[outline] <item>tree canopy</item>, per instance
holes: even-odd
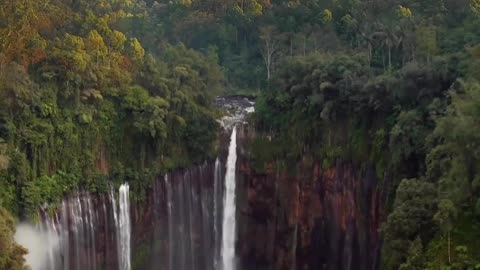
[[[248,93],[258,96],[253,121],[260,134],[265,132],[278,147],[261,154],[262,158],[299,160],[307,152],[330,167],[338,158],[374,165],[378,178],[391,178],[387,207],[388,213],[382,231],[385,240],[383,254],[385,269],[473,269],[480,260],[477,250],[480,237],[475,231],[480,219],[480,139],[478,133],[480,113],[480,1],[476,0],[241,0],[229,1],[207,0],[95,0],[0,0],[0,23],[0,205],[21,218],[34,216],[40,203],[56,204],[68,192],[79,188],[105,193],[108,180],[117,183],[130,180],[133,191],[146,187],[153,175],[214,156],[218,113],[213,106],[213,98],[220,93]],[[9,260],[0,259],[0,266]]]

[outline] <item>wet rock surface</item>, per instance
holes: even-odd
[[[220,96],[215,99],[215,104],[223,110],[225,114],[222,118],[218,120],[221,125],[227,130],[231,130],[235,124],[241,123],[245,123],[249,113],[253,113],[255,110],[255,98],[248,96],[234,95],[232,96]]]
[[[243,269],[282,269],[321,270],[325,269],[340,270],[370,270],[379,269],[381,243],[380,226],[385,216],[384,205],[388,179],[378,179],[373,166],[358,166],[350,162],[340,162],[328,168],[324,168],[321,161],[301,160],[297,162],[292,170],[288,172],[279,169],[273,161],[264,165],[264,170],[258,171],[252,164],[252,157],[248,155],[248,149],[240,149],[237,177],[240,191],[238,221],[239,233],[238,252]],[[252,136],[252,131],[240,132],[239,145],[245,147]]]

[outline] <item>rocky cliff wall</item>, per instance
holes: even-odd
[[[385,216],[384,207],[388,178],[378,180],[374,167],[360,162],[337,161],[334,166],[325,167],[322,162],[306,157],[288,166],[279,157],[277,161],[265,162],[261,171],[253,163],[254,158],[247,147],[256,134],[245,125],[239,128],[238,140],[237,183],[237,244],[238,270],[246,269],[251,270],[368,270],[379,269],[381,244],[380,225]],[[222,151],[219,159],[172,172],[166,176],[160,176],[144,190],[144,200],[131,202],[132,244],[132,270],[216,270],[220,253],[221,229],[226,152]],[[97,195],[84,192],[66,198],[63,205],[53,216],[42,213],[44,224],[63,228],[68,236],[63,243],[63,254],[55,258],[55,269],[88,269],[118,269],[117,239],[112,194]]]
[[[259,172],[252,163],[252,158],[245,147],[255,135],[245,127],[239,135],[240,144],[237,179],[239,183],[239,202],[238,225],[239,231],[238,252],[242,269],[307,270],[335,269],[350,270],[366,270],[379,269],[381,244],[380,225],[385,216],[384,207],[388,178],[378,180],[374,167],[367,164],[354,165],[354,163],[337,161],[335,166],[323,169],[322,162],[306,158],[292,165],[293,170],[279,169],[280,165],[275,162],[265,163],[263,171]]]

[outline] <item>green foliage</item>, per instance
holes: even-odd
[[[278,141],[272,141],[272,138],[262,137],[264,136],[259,136],[254,139],[254,141],[249,144],[249,151],[251,154],[251,161],[254,165],[255,169],[260,172],[265,171],[265,165],[269,163],[275,162],[277,157],[281,155],[281,154],[284,149],[282,147],[282,143]]]
[[[423,263],[423,249],[421,239],[417,237],[411,244],[408,251],[408,257],[406,262],[401,264],[399,268],[399,270],[418,270],[425,269]]]
[[[8,145],[2,140],[4,139],[0,139],[0,171],[8,170],[10,162],[10,157],[8,156],[7,149]]]
[[[84,183],[81,183],[78,176],[70,174],[61,171],[51,177],[47,176],[43,176],[27,184],[23,191],[23,198],[25,210],[29,216],[35,216],[38,210],[38,207],[44,204],[51,204],[60,203],[59,199],[63,198],[64,195],[79,189],[82,186],[88,186]]]
[[[452,230],[451,237],[451,263],[448,262],[448,251],[447,236],[442,234],[434,238],[426,247],[423,256],[423,260],[425,264],[425,269],[477,269],[480,259],[478,253],[471,251],[478,250],[479,246],[478,238],[479,236],[478,226],[479,226],[478,220],[472,219],[472,217],[468,214],[459,215]]]
[[[363,164],[367,162],[375,164],[378,178],[383,178],[388,171],[393,189],[388,203],[389,215],[383,229],[385,240],[383,248],[385,269],[423,269],[428,261],[421,259],[423,248],[438,235],[450,234],[458,221],[458,213],[464,210],[473,211],[478,197],[478,149],[476,133],[478,107],[477,92],[478,83],[471,74],[456,68],[467,63],[455,57],[435,56],[440,50],[430,48],[424,52],[425,62],[412,61],[397,69],[381,71],[373,68],[365,56],[346,53],[322,54],[313,54],[302,57],[292,57],[285,61],[272,81],[272,87],[263,92],[257,99],[255,121],[257,128],[287,143],[281,143],[292,147],[290,151],[297,160],[314,152],[316,159],[323,162],[324,167],[331,167],[337,158],[351,160]],[[283,151],[276,151],[263,160],[287,159],[288,154]],[[472,54],[468,51],[461,51],[460,55]],[[399,180],[404,178],[414,178],[423,180]],[[464,81],[459,76],[464,76],[471,79]],[[262,157],[262,152],[252,156]]]
[[[411,18],[413,15],[412,11],[407,7],[405,7],[401,5],[398,6],[399,10],[398,13],[399,11],[400,16],[407,18]]]
[[[384,249],[390,256],[384,257],[386,269],[394,269],[404,261],[409,252],[409,249],[415,248],[417,254],[413,256],[418,256],[418,243],[411,243],[419,236],[424,240],[432,232],[433,226],[432,218],[436,207],[436,194],[434,185],[421,180],[413,179],[403,179],[397,189],[394,206],[394,210],[389,214],[388,219],[384,226],[385,238],[386,243]],[[406,261],[407,265],[413,263]],[[417,247],[411,247],[411,245],[417,245]],[[408,258],[411,260],[417,260],[414,258]],[[404,268],[407,269],[416,269],[414,268]]]
[[[420,254],[443,253],[443,238],[444,232],[470,231],[458,224],[460,213],[480,208],[479,159],[480,79],[480,5],[478,0],[446,1],[262,1],[251,0],[233,1],[47,1],[1,1],[0,46],[0,203],[13,213],[33,215],[37,206],[46,202],[54,205],[65,193],[77,188],[105,192],[108,180],[129,181],[141,200],[141,191],[153,174],[213,156],[217,124],[212,98],[226,89],[250,89],[258,94],[254,120],[261,137],[250,151],[259,168],[267,162],[295,161],[304,156],[312,156],[330,167],[338,159],[350,159],[363,165],[367,162],[375,165],[379,177],[388,174],[392,179],[388,206],[389,216],[384,228],[386,269],[411,269],[472,268],[470,247],[457,249],[459,265],[431,264],[434,256],[422,261]]]
[[[17,204],[17,200],[15,192],[15,186],[10,183],[4,176],[0,176],[0,205],[12,213],[17,213],[18,208]]]
[[[0,136],[0,204],[23,218],[35,216],[37,208],[45,203],[53,207],[68,193],[78,189],[106,193],[109,181],[129,181],[137,193],[148,185],[152,174],[182,166],[213,156],[217,132],[216,111],[213,107],[213,97],[218,94],[223,84],[223,72],[218,63],[218,57],[214,48],[201,52],[189,49],[182,45],[172,46],[162,43],[162,51],[145,47],[148,42],[148,33],[137,34],[127,28],[142,29],[137,24],[139,19],[147,23],[145,6],[133,1],[73,1],[25,1],[12,3],[2,2],[0,12],[5,21],[0,27]],[[135,198],[142,198],[142,194],[136,194]]]
[[[148,92],[148,91],[139,86],[135,86],[129,88],[124,91],[124,101],[122,106],[132,117],[131,123],[133,126],[139,133],[149,135],[153,138],[158,137],[164,140],[167,136],[167,128],[164,121],[166,117],[168,106],[168,102],[162,98],[158,97],[151,97]]]
[[[441,200],[438,204],[438,209],[436,214],[434,215],[433,220],[438,223],[439,227],[445,232],[449,233],[452,229],[453,225],[453,220],[455,220],[457,216],[457,210],[454,205],[452,201],[448,200]]]
[[[402,112],[397,116],[397,122],[391,130],[389,147],[393,150],[392,157],[396,164],[401,164],[401,162],[409,159],[413,155],[420,155],[424,153],[424,140],[428,133],[428,129],[425,125],[425,121],[421,117],[417,111],[411,110],[412,111]]]
[[[130,40],[128,44],[128,49],[129,53],[133,60],[137,62],[142,63],[145,55],[145,51],[144,49],[138,40],[139,39],[134,38]]]
[[[435,27],[431,26],[422,26],[417,29],[416,35],[417,45],[422,53],[426,55],[428,61],[430,60],[428,60],[431,55],[435,55],[438,51],[437,40],[437,33]]]
[[[462,204],[471,196],[478,196],[478,190],[476,184],[479,157],[477,151],[480,141],[477,134],[474,131],[478,125],[478,104],[480,104],[480,89],[477,83],[465,83],[462,88],[462,93],[451,92],[452,96],[452,103],[449,107],[445,116],[438,119],[436,127],[433,134],[434,138],[442,142],[435,146],[427,158],[429,169],[427,173],[430,177],[438,179],[441,195],[450,199],[458,205]]]
[[[476,0],[471,0],[470,2],[470,6],[472,13],[473,13],[477,16],[480,16],[480,1]]]

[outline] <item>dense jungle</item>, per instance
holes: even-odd
[[[267,269],[314,270],[319,269],[480,270],[480,0],[55,0],[0,0],[0,270],[115,269],[216,270]],[[56,233],[69,235],[69,257],[88,263],[65,261],[63,254],[49,267],[33,265],[25,259],[30,250],[14,240],[19,223],[53,226]],[[239,97],[254,103],[255,111],[225,130],[220,119],[231,112],[218,105],[218,97]],[[132,232],[109,235],[108,230],[123,229],[119,210]],[[99,253],[117,246],[132,259],[125,262],[125,256]],[[234,238],[227,241],[225,237],[232,224]],[[73,223],[84,231],[79,236]]]

